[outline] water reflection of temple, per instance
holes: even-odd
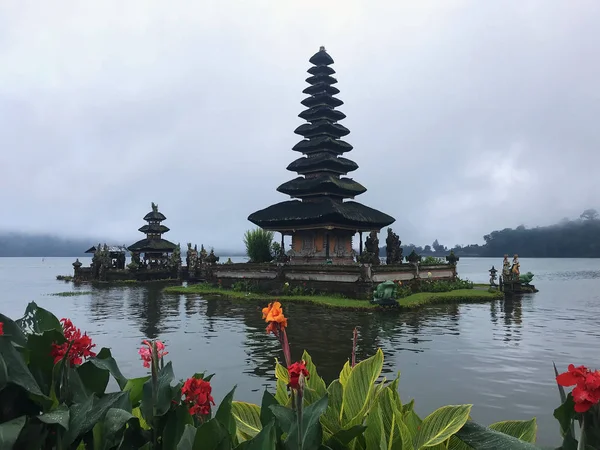
[[[490,316],[492,324],[498,325],[503,324],[503,335],[502,339],[506,342],[520,342],[522,338],[521,330],[522,326],[522,298],[518,297],[508,297],[504,300],[490,303]]]

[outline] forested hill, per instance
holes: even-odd
[[[48,235],[43,235],[19,233],[8,233],[0,232],[0,257],[72,257],[76,257],[83,256],[85,251],[93,245],[93,241],[89,239],[66,239]]]
[[[549,226],[529,228],[522,225],[514,229],[508,228],[492,232],[484,236],[485,245],[456,246],[452,249],[457,256],[500,257],[508,253],[511,257],[515,253],[522,257],[540,257],[559,258],[564,257],[595,258],[600,257],[600,217],[595,209],[588,209],[576,220],[563,219],[560,223]],[[451,250],[436,241],[430,246],[418,247],[410,245],[403,250],[406,256],[414,247],[417,253],[424,255],[445,256]],[[385,246],[384,239],[381,246]]]

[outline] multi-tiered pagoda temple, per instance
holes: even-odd
[[[292,235],[291,263],[313,263],[330,260],[334,263],[353,263],[352,238],[357,233],[378,231],[394,222],[395,218],[354,201],[345,201],[365,192],[366,188],[352,179],[344,176],[358,168],[357,163],[340,156],[352,150],[352,146],[340,138],[349,134],[349,130],[338,122],[347,116],[335,108],[344,103],[333,96],[340,92],[334,85],[338,81],[331,76],[336,72],[329,66],[335,62],[322,46],[309,60],[313,65],[308,71],[311,76],[305,80],[311,85],[302,92],[310,96],[301,102],[307,109],[298,116],[308,122],[298,127],[294,132],[305,138],[292,149],[304,155],[287,166],[288,170],[298,173],[298,177],[279,186],[277,190],[290,196],[293,200],[282,202],[251,214],[248,219],[263,229],[280,232],[283,236]]]
[[[137,259],[142,253],[144,256],[144,261],[148,266],[153,267],[161,266],[166,264],[177,245],[167,240],[162,238],[162,234],[168,232],[169,228],[160,223],[167,219],[162,213],[158,211],[158,205],[152,203],[152,210],[142,218],[148,223],[140,228],[139,231],[146,234],[146,238],[138,241],[127,248],[132,254],[132,260]]]

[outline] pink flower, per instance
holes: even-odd
[[[139,355],[140,355],[143,362],[143,366],[146,368],[150,368],[150,364],[152,360],[152,341],[145,340],[141,343],[143,344],[138,351]],[[159,339],[153,342],[155,342],[157,350],[158,358],[161,359],[169,353],[165,351],[165,345]]]

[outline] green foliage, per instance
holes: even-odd
[[[62,292],[49,294],[49,295],[56,296],[66,297],[75,296],[90,295],[94,292],[90,291],[65,291],[67,292]]]
[[[276,395],[265,391],[261,406],[233,401],[235,387],[226,395],[214,413],[203,416],[192,416],[182,398],[182,383],[175,381],[171,362],[158,362],[155,349],[150,376],[128,379],[123,375],[108,349],[104,348],[81,364],[71,365],[65,357],[55,363],[49,353],[53,343],[62,344],[65,340],[58,318],[31,302],[22,319],[14,321],[0,314],[4,332],[0,340],[0,448],[118,450],[135,449],[158,450],[233,450],[293,450],[448,449],[535,448],[536,420],[499,422],[486,428],[469,421],[471,405],[453,405],[440,408],[421,420],[414,410],[414,400],[403,405],[398,392],[399,375],[390,382],[381,376],[385,358],[381,350],[352,367],[347,361],[337,379],[327,386],[307,351],[301,356],[310,375],[303,383],[301,391],[288,389],[290,378],[285,367],[276,362]],[[119,389],[115,392],[105,392],[111,376]],[[194,377],[209,381],[211,377],[196,373]]]
[[[258,228],[259,229],[250,230],[246,231],[244,237],[244,243],[246,247],[246,253],[252,263],[263,263],[270,262],[273,258],[272,250],[274,234],[272,231],[269,231]]]
[[[443,258],[432,256],[427,256],[423,258],[421,262],[421,266],[436,265],[445,265],[447,261]]]
[[[419,279],[411,280],[404,284],[410,286],[412,293],[423,292],[447,292],[465,289],[473,289],[474,283],[468,280],[463,280],[457,277],[455,280],[441,280]]]

